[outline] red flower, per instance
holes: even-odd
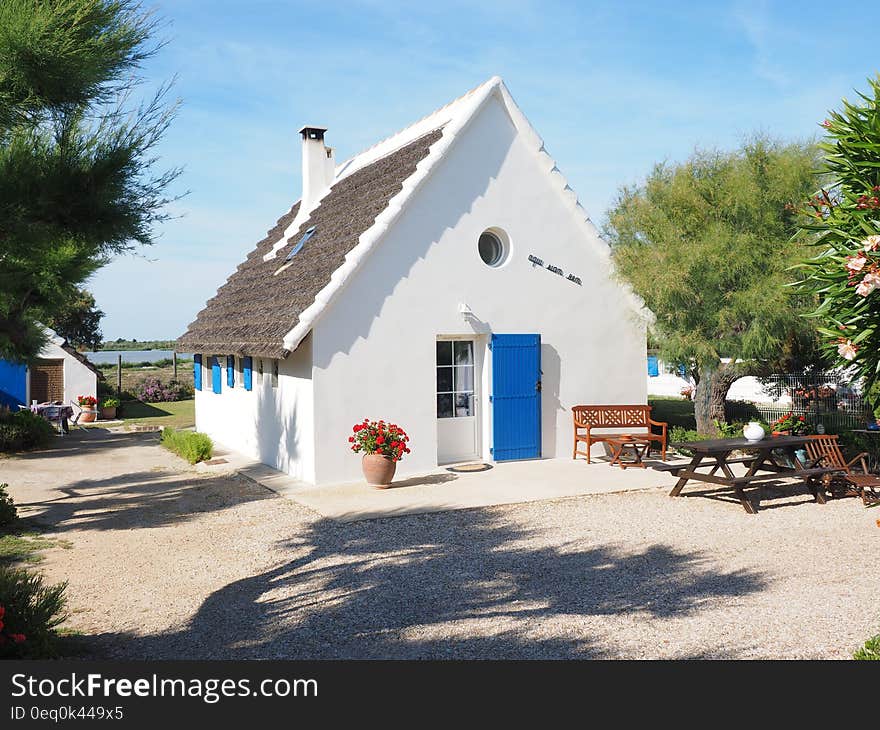
[[[5,607],[1,605],[0,606],[0,619],[2,619],[4,617],[5,613]]]
[[[384,444],[385,440],[384,436],[380,435],[376,437],[376,441],[377,445],[379,445]]]
[[[353,436],[348,438],[349,442],[352,443],[356,440],[354,438]]]
[[[25,634],[16,633],[18,634],[10,634],[9,637],[14,643],[23,643],[26,639]]]
[[[353,431],[356,433],[360,431],[364,427],[360,424],[358,424],[353,427]]]

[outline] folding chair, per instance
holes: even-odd
[[[822,465],[839,469],[846,473],[841,476],[828,475],[824,484],[834,496],[859,496],[865,505],[878,501],[880,496],[874,488],[880,488],[880,477],[871,473],[868,468],[866,459],[868,454],[864,452],[847,461],[840,449],[837,435],[809,435],[809,440],[805,446],[808,460],[808,466]],[[861,474],[857,473],[853,468],[857,463],[861,468]]]

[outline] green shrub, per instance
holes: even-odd
[[[12,497],[7,493],[8,484],[0,484],[0,528],[8,526],[14,523],[17,518],[17,510]]]
[[[56,655],[56,627],[66,619],[64,611],[66,600],[65,595],[66,583],[45,586],[42,576],[20,569],[0,567],[0,651],[0,658],[21,658],[32,659],[51,658]]]
[[[51,423],[27,410],[20,410],[15,412],[0,412],[0,452],[13,452],[45,447],[49,444],[56,431]]]
[[[864,646],[854,653],[853,658],[856,660],[880,660],[880,635],[877,635],[867,641]]]
[[[162,430],[161,444],[193,464],[210,459],[213,451],[213,445],[211,439],[205,434],[189,431],[180,431],[167,427]]]

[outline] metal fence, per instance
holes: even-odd
[[[761,379],[768,398],[775,400],[787,395],[791,397],[791,405],[775,404],[757,404],[739,401],[729,401],[726,405],[728,421],[743,421],[759,418],[769,423],[790,412],[804,417],[814,430],[817,424],[822,423],[826,430],[832,433],[866,426],[871,412],[870,407],[854,389],[851,384],[835,373],[792,373],[776,375]]]

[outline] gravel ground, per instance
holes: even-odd
[[[0,481],[9,481],[14,497],[73,547],[48,550],[43,567],[50,580],[70,580],[71,627],[88,635],[94,656],[122,658],[846,658],[880,627],[880,582],[877,577],[879,510],[866,510],[854,498],[815,506],[806,494],[784,498],[768,489],[759,516],[748,516],[737,503],[697,496],[673,500],[658,490],[340,524],[325,519],[240,477],[202,476],[160,448],[150,435],[89,433],[71,437],[60,451],[0,461]]]

